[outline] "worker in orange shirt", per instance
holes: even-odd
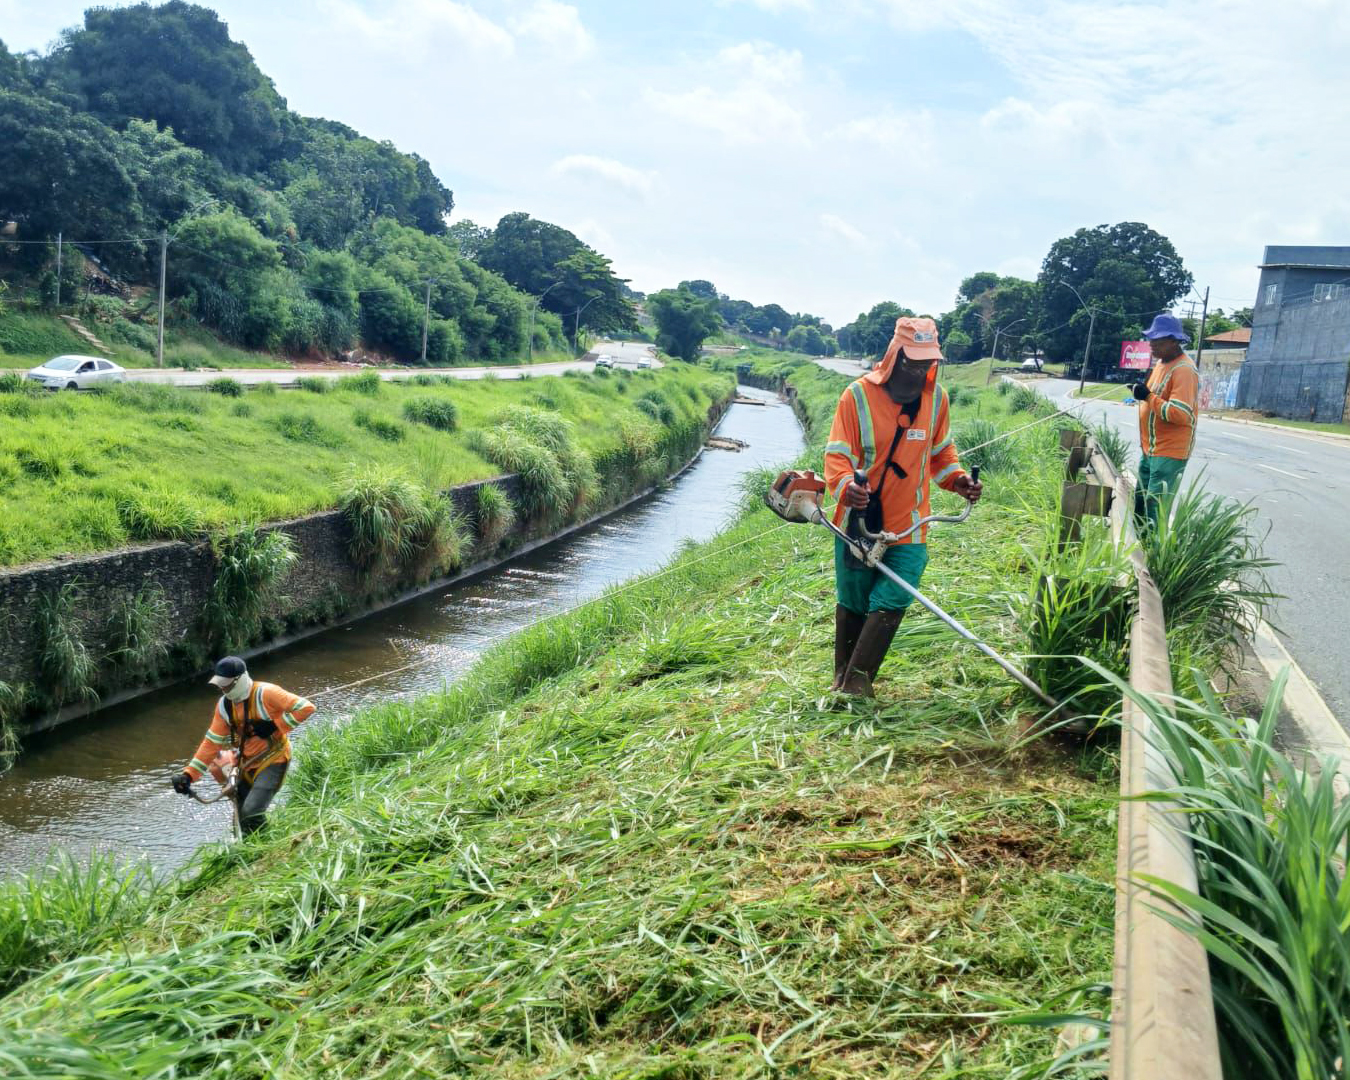
[[[1144,335],[1149,342],[1155,363],[1146,380],[1133,386],[1133,395],[1139,402],[1141,452],[1134,512],[1139,529],[1153,528],[1177,491],[1195,440],[1199,378],[1198,369],[1182,348],[1189,340],[1180,319],[1166,313],[1158,315]]]
[[[290,732],[315,712],[314,704],[273,684],[253,681],[242,658],[228,655],[217,662],[210,684],[222,692],[209,727],[190,763],[173,779],[172,786],[179,794],[190,795],[191,785],[209,770],[223,784],[226,770],[239,763],[239,777],[235,797],[238,808],[240,833],[246,835],[262,825],[267,807],[281,787],[291,758]]]
[[[930,481],[975,503],[983,490],[961,467],[949,431],[949,407],[946,393],[936,382],[937,363],[942,357],[933,319],[902,317],[896,320],[894,335],[880,364],[844,390],[838,403],[824,457],[825,483],[838,500],[834,517],[841,528],[848,509],[866,510],[870,531],[902,532],[930,512]],[[834,674],[833,690],[873,697],[872,684],[912,597],[877,570],[848,558],[843,540],[835,539],[836,588]],[[917,589],[928,558],[925,527],[886,549],[882,562]],[[866,487],[854,482],[855,469],[867,473]]]

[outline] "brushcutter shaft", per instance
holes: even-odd
[[[1053,710],[1059,709],[1062,705],[1013,664],[973,634],[970,630],[939,607],[878,559],[872,566],[901,588],[961,637],[974,645],[983,653]],[[859,558],[866,562],[868,551],[862,543],[851,538],[826,519],[822,519],[828,528],[844,540]]]

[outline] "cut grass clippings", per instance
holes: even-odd
[[[1031,1076],[1056,1055],[1054,1029],[1036,1022],[1043,1005],[1077,999],[1110,973],[1115,839],[1112,761],[1018,740],[1026,703],[1000,672],[919,611],[907,618],[881,675],[876,705],[828,696],[833,584],[828,536],[758,508],[711,542],[686,548],[666,570],[506,639],[445,693],[371,708],[341,727],[317,730],[300,746],[286,804],[264,834],[232,849],[211,849],[187,875],[97,934],[43,938],[50,964],[0,1001],[0,1057],[15,1071],[131,1076],[338,1077],[884,1077]],[[1033,522],[1057,497],[1057,458],[1029,442],[1018,484],[993,484],[970,524],[933,536],[925,590],[1001,648],[1019,649],[1018,600],[1034,585],[1024,545],[1041,541]],[[802,394],[809,413],[831,409],[842,384],[836,375]],[[22,882],[0,894],[0,913],[21,911]]]

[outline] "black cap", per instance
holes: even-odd
[[[236,656],[227,656],[220,659],[215,666],[213,677],[209,680],[210,684],[222,689],[230,684],[246,673],[247,669],[244,660]]]

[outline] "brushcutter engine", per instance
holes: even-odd
[[[819,502],[826,489],[825,481],[811,470],[789,470],[781,473],[765,493],[765,503],[773,512],[786,521],[797,523],[815,523],[824,521]]]

